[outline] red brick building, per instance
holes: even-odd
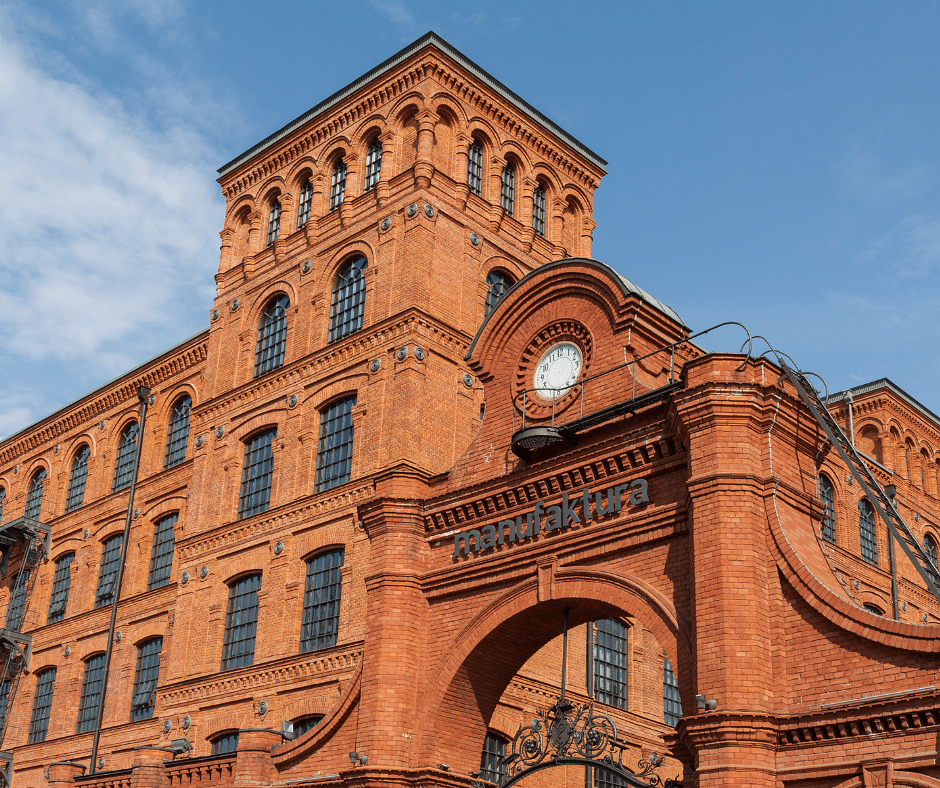
[[[569,617],[565,691],[576,707],[593,701],[616,728],[614,753],[629,770],[701,786],[938,786],[940,605],[904,553],[891,550],[887,527],[777,364],[756,355],[706,353],[674,311],[591,256],[592,197],[606,162],[431,33],[219,170],[227,203],[215,300],[207,330],[0,444],[6,668],[0,703],[14,786],[303,785],[466,786],[515,774],[513,737],[560,693],[563,621]],[[885,379],[829,398],[830,409],[933,561],[940,530],[940,419]],[[591,785],[584,765],[568,763],[526,777],[533,784]],[[597,786],[616,785],[609,773],[595,769]]]

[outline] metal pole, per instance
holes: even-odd
[[[892,583],[892,601],[893,617],[895,621],[899,620],[898,586],[895,560],[894,537],[889,528],[888,538],[889,556],[889,561]]]
[[[117,609],[128,548],[130,529],[133,515],[135,491],[145,430],[145,424],[150,388],[141,385],[137,392],[140,404],[139,427],[130,487],[121,554],[112,599],[112,606],[106,650],[102,688],[99,700],[93,741],[89,774],[95,774],[98,749],[106,697],[109,672],[112,656]]]

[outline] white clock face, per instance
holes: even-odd
[[[569,391],[579,376],[582,365],[582,355],[580,349],[571,342],[563,342],[553,346],[541,357],[536,368],[534,376],[534,385],[539,395],[546,399],[552,400],[560,398]]]

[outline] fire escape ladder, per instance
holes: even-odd
[[[940,572],[927,555],[921,544],[901,517],[894,503],[868,468],[867,464],[821,401],[816,390],[800,371],[791,369],[783,359],[778,359],[786,375],[849,469],[858,480],[870,501],[886,524],[890,538],[896,539],[934,597],[940,602]]]
[[[36,580],[36,567],[48,555],[50,543],[50,530],[48,526],[32,518],[24,516],[0,525],[0,576],[6,576],[10,569],[10,556],[14,551],[19,554],[15,570],[11,576],[10,595],[3,626],[0,630],[0,661],[2,665],[0,676],[0,746],[2,746],[8,721],[21,675],[28,669],[32,650],[32,636],[21,632],[23,617],[28,609],[30,596]],[[13,758],[11,753],[0,750],[0,788],[9,788],[12,774]]]

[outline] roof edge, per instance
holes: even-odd
[[[940,418],[935,414],[887,378],[883,378],[827,396],[823,401],[827,406],[845,400],[848,395],[854,397],[870,393],[879,389],[886,388],[896,395],[926,418],[932,420],[935,424],[940,425]]]
[[[504,85],[432,31],[423,36],[371,70],[339,90],[217,170],[220,177],[224,177],[249,160],[282,139],[320,114],[339,103],[365,85],[389,71],[429,45],[433,45],[517,108],[531,116],[578,153],[605,172],[607,162]]]

